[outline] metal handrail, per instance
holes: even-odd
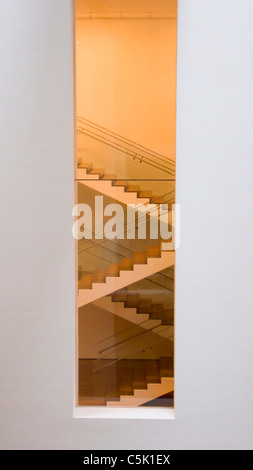
[[[145,347],[143,347],[136,351],[132,352],[129,354],[116,359],[111,361],[110,363],[98,368],[94,369],[94,372],[98,372],[98,371],[103,369],[123,359],[125,359],[133,355],[143,351],[145,352],[146,351],[150,348],[151,348],[157,344],[161,344],[160,343],[168,340],[168,338],[164,338],[151,344]],[[96,361],[102,360],[104,358],[98,358],[100,359],[96,359]]]
[[[138,155],[140,154],[135,153],[129,149],[127,149],[121,145],[116,143],[115,144],[111,141],[108,139],[86,130],[80,126],[80,127],[81,128],[77,127],[77,131],[92,138],[125,154],[128,155],[134,159],[132,160],[137,160],[141,163],[146,163],[153,167],[165,172],[169,174],[170,175],[174,175],[174,172],[169,171],[172,169],[166,167],[166,166],[159,164],[154,164],[157,162],[154,162],[150,159],[144,156]]]
[[[130,341],[132,341],[141,336],[145,336],[148,334],[156,333],[152,330],[154,330],[162,325],[157,325],[157,326],[150,328],[143,332],[141,332],[123,340],[119,341],[119,342],[109,346],[99,351],[99,354],[103,354],[105,352],[123,344],[125,344]],[[163,329],[166,330],[170,328],[170,326],[167,327]],[[102,359],[100,358],[96,359],[98,360]],[[138,325],[134,325],[137,327],[138,327]],[[110,352],[109,355],[111,354]]]
[[[80,132],[100,142],[126,154],[142,163],[142,162],[174,176],[175,174],[175,164],[172,160],[137,143],[128,139],[82,117],[77,117],[77,121],[83,125],[77,125],[77,132]],[[90,127],[101,134],[98,134],[89,129],[87,129],[83,126]]]
[[[119,331],[120,332],[114,333],[114,334],[102,339],[103,340],[98,341],[98,344],[103,343],[103,342],[108,340],[133,329],[137,329],[135,328],[143,325],[148,322],[156,320],[162,320],[159,318],[153,317],[149,317],[148,319],[141,322],[137,324],[137,323],[132,326],[129,327]],[[136,313],[142,315],[149,315],[149,313],[147,312],[138,312]],[[161,326],[163,325],[161,322],[161,324],[154,327],[152,328],[156,328]],[[138,307],[125,307],[128,308],[135,308],[137,312],[137,308]],[[103,351],[99,351],[100,354]],[[159,315],[159,314],[160,313],[156,314]],[[126,301],[121,301],[124,302]],[[152,304],[155,305],[157,304]],[[173,325],[168,325],[171,326]]]
[[[156,158],[159,158],[160,160],[175,166],[175,162],[170,158],[166,158],[165,156],[146,147],[127,138],[122,136],[123,135],[118,134],[83,117],[79,116],[76,117],[77,121],[84,123],[90,127],[94,128],[112,137],[128,144],[129,145],[138,149],[142,149],[142,150]]]

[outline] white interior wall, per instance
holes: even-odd
[[[73,160],[72,31],[71,0],[2,0],[0,4],[1,96],[0,132],[1,158],[0,187],[1,232],[0,365],[1,386],[0,421],[0,448],[5,449],[25,449],[168,448],[252,448],[253,417],[252,342],[252,235],[253,227],[251,201],[253,196],[252,177],[253,164],[252,157],[252,77],[253,5],[251,0],[179,0],[178,31],[177,182],[177,198],[181,205],[181,245],[177,255],[176,307],[176,419],[167,421],[73,419],[72,401],[73,397],[74,355],[74,261],[71,223]]]

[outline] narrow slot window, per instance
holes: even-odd
[[[76,356],[77,384],[76,403],[78,407],[174,407],[174,295],[175,261],[173,211],[175,200],[175,133],[176,111],[176,50],[177,0],[76,0],[76,192],[75,221],[73,227],[77,250],[77,341]]]

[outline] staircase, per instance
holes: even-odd
[[[78,308],[92,303],[102,309],[124,319],[141,328],[161,337],[160,341],[173,341],[174,333],[174,325],[173,310],[164,307],[163,303],[153,302],[149,298],[134,294],[125,288],[175,264],[175,252],[161,250],[162,243],[156,245],[146,242],[145,251],[139,251],[118,245],[117,250],[107,249],[107,259],[99,260],[98,269],[86,270],[83,266],[78,269]],[[165,188],[159,187],[159,181],[175,181],[175,165],[173,161],[164,157],[83,118],[78,118],[78,132],[107,146],[123,153],[130,163],[130,171],[126,179],[113,173],[116,167],[111,167],[112,173],[98,167],[103,165],[103,159],[95,165],[79,160],[76,172],[76,181],[89,188],[125,205],[138,205],[138,211],[146,212],[148,204],[158,204],[158,213],[149,211],[148,217],[158,217],[161,223],[167,221],[162,214],[159,204],[167,204],[170,212],[176,195],[173,189],[163,194],[157,194]],[[89,372],[92,383],[90,392],[81,389],[87,385],[79,385],[79,404],[90,404],[111,407],[136,407],[173,392],[174,388],[173,368],[171,364],[171,358],[163,357],[149,361],[123,358],[113,360],[112,366],[103,355],[99,359],[104,366]],[[154,181],[149,179],[145,180],[130,179],[129,174],[135,175],[134,159],[138,164],[137,178],[144,167],[151,178],[166,174],[166,179],[156,180],[154,192],[148,187],[143,187],[135,181]],[[90,255],[102,259],[99,247],[104,241],[91,241],[87,250],[93,249]],[[116,367],[116,383],[110,383],[110,373],[115,376],[115,370],[109,368]],[[126,258],[123,252],[116,251],[121,249],[131,253]],[[160,348],[156,357],[161,355]],[[97,388],[94,396],[95,382]],[[91,259],[91,265],[96,266]],[[167,354],[166,350],[161,354]]]
[[[149,204],[158,204],[169,203],[168,209],[171,210],[174,202],[174,191],[162,196],[153,195],[151,190],[141,190],[140,185],[129,184],[127,180],[118,180],[116,174],[106,174],[105,170],[96,168],[94,169],[91,163],[86,163],[80,162],[76,172],[76,178],[80,183],[116,200],[124,204],[139,204],[145,206]]]
[[[171,392],[174,390],[174,378],[169,378],[161,378],[161,382],[157,383],[148,383],[146,390],[140,389],[135,389],[132,395],[121,395],[119,401],[107,401],[105,406],[112,407],[137,407]]]
[[[120,264],[110,264],[106,270],[97,270],[94,272],[85,272],[79,271],[78,292],[78,307],[85,305],[113,292],[149,276],[155,273],[175,264],[175,256],[174,252],[160,251],[160,247],[151,247],[144,253],[135,253],[132,258],[123,258]]]
[[[120,396],[118,400],[114,400],[106,399],[106,407],[135,407],[140,406],[148,402],[164,395],[168,394],[174,390],[174,378],[170,376],[173,374],[169,365],[169,358],[164,357],[157,361],[153,361],[153,366],[152,364],[145,368],[136,368],[128,374],[124,374],[120,384]]]
[[[164,338],[173,339],[174,335],[174,330],[173,326],[174,322],[174,314],[173,310],[164,309],[163,304],[154,303],[149,299],[142,298],[137,294],[131,294],[125,290],[119,291],[111,295],[98,299],[93,303],[97,306],[134,324],[140,326],[146,330],[151,330],[156,334]]]
[[[148,402],[171,393],[174,389],[173,366],[171,357],[162,357],[158,360],[122,360],[117,363],[115,380],[111,379],[110,363],[106,364],[95,376],[92,372],[91,362],[81,360],[79,364],[79,405],[84,406],[91,405],[95,406],[120,407],[134,407],[143,405]],[[92,381],[96,396],[92,397],[91,394],[92,390],[88,384]]]

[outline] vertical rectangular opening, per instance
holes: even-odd
[[[76,144],[77,152],[75,221],[73,227],[77,250],[77,294],[76,407],[137,408],[174,408],[174,284],[175,264],[173,212],[175,201],[176,52],[177,0],[76,0]]]

